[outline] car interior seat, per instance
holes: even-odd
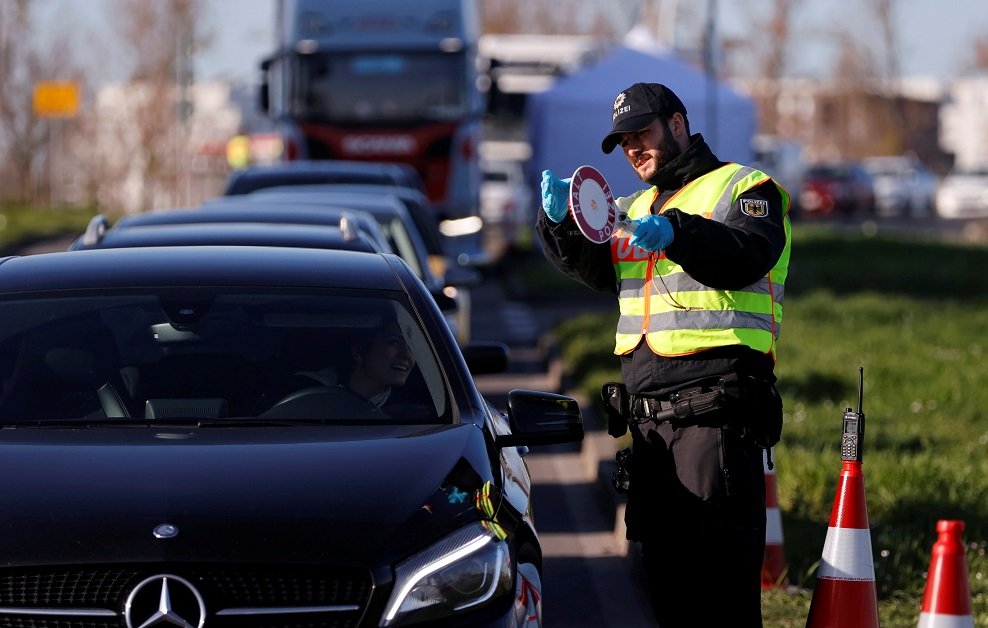
[[[121,375],[117,347],[112,333],[94,313],[56,321],[37,327],[25,333],[15,369],[9,403],[5,403],[5,414],[12,418],[11,413],[32,419],[102,417],[121,418],[133,416],[134,409]]]

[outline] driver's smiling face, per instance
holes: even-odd
[[[383,388],[403,385],[415,364],[415,359],[400,329],[396,326],[388,326],[369,345],[366,352],[361,356],[361,368],[363,376]]]

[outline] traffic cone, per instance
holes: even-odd
[[[878,628],[879,624],[873,559],[861,462],[845,460],[836,494],[806,626],[810,628]]]
[[[774,470],[768,468],[767,460],[771,457],[771,449],[763,462],[765,470],[766,504],[766,539],[762,569],[762,589],[768,589],[788,586],[787,578],[788,566],[785,559],[783,531],[780,511],[778,505],[776,481],[776,475]]]
[[[968,582],[968,574],[965,551],[962,539],[965,523],[955,520],[940,520],[937,525],[938,539],[933,547],[930,567],[918,627],[923,628],[973,628],[972,605]]]

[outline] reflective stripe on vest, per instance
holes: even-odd
[[[652,253],[630,245],[630,235],[618,229],[611,239],[612,256],[618,281],[620,315],[616,332],[615,355],[631,352],[639,343],[643,334],[652,352],[667,356],[684,355],[726,345],[743,345],[774,356],[782,319],[782,304],[790,251],[789,197],[783,188],[777,186],[782,196],[786,242],[784,249],[773,269],[756,283],[739,290],[716,290],[696,281],[660,252]],[[768,180],[769,176],[752,168],[735,164],[728,164],[693,181],[673,195],[662,208],[675,207],[684,212],[723,222],[740,194]],[[654,187],[634,196],[627,213],[631,220],[646,215],[659,192]]]

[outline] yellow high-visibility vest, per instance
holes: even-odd
[[[630,353],[639,344],[643,335],[652,351],[662,356],[682,356],[721,346],[743,345],[775,357],[775,345],[779,335],[782,319],[784,289],[791,249],[791,228],[788,216],[789,194],[776,184],[782,197],[786,243],[778,261],[764,278],[740,290],[720,290],[698,283],[661,252],[650,252],[630,245],[630,233],[617,229],[611,239],[612,258],[618,282],[620,315],[616,332],[615,355]],[[684,212],[720,222],[725,220],[734,201],[744,192],[771,179],[767,175],[753,168],[732,163],[725,165],[690,182],[670,198],[662,208],[675,207]],[[654,187],[617,201],[619,208],[627,209],[629,219],[636,219],[648,214],[659,191]],[[749,210],[756,213],[766,209],[755,202]]]

